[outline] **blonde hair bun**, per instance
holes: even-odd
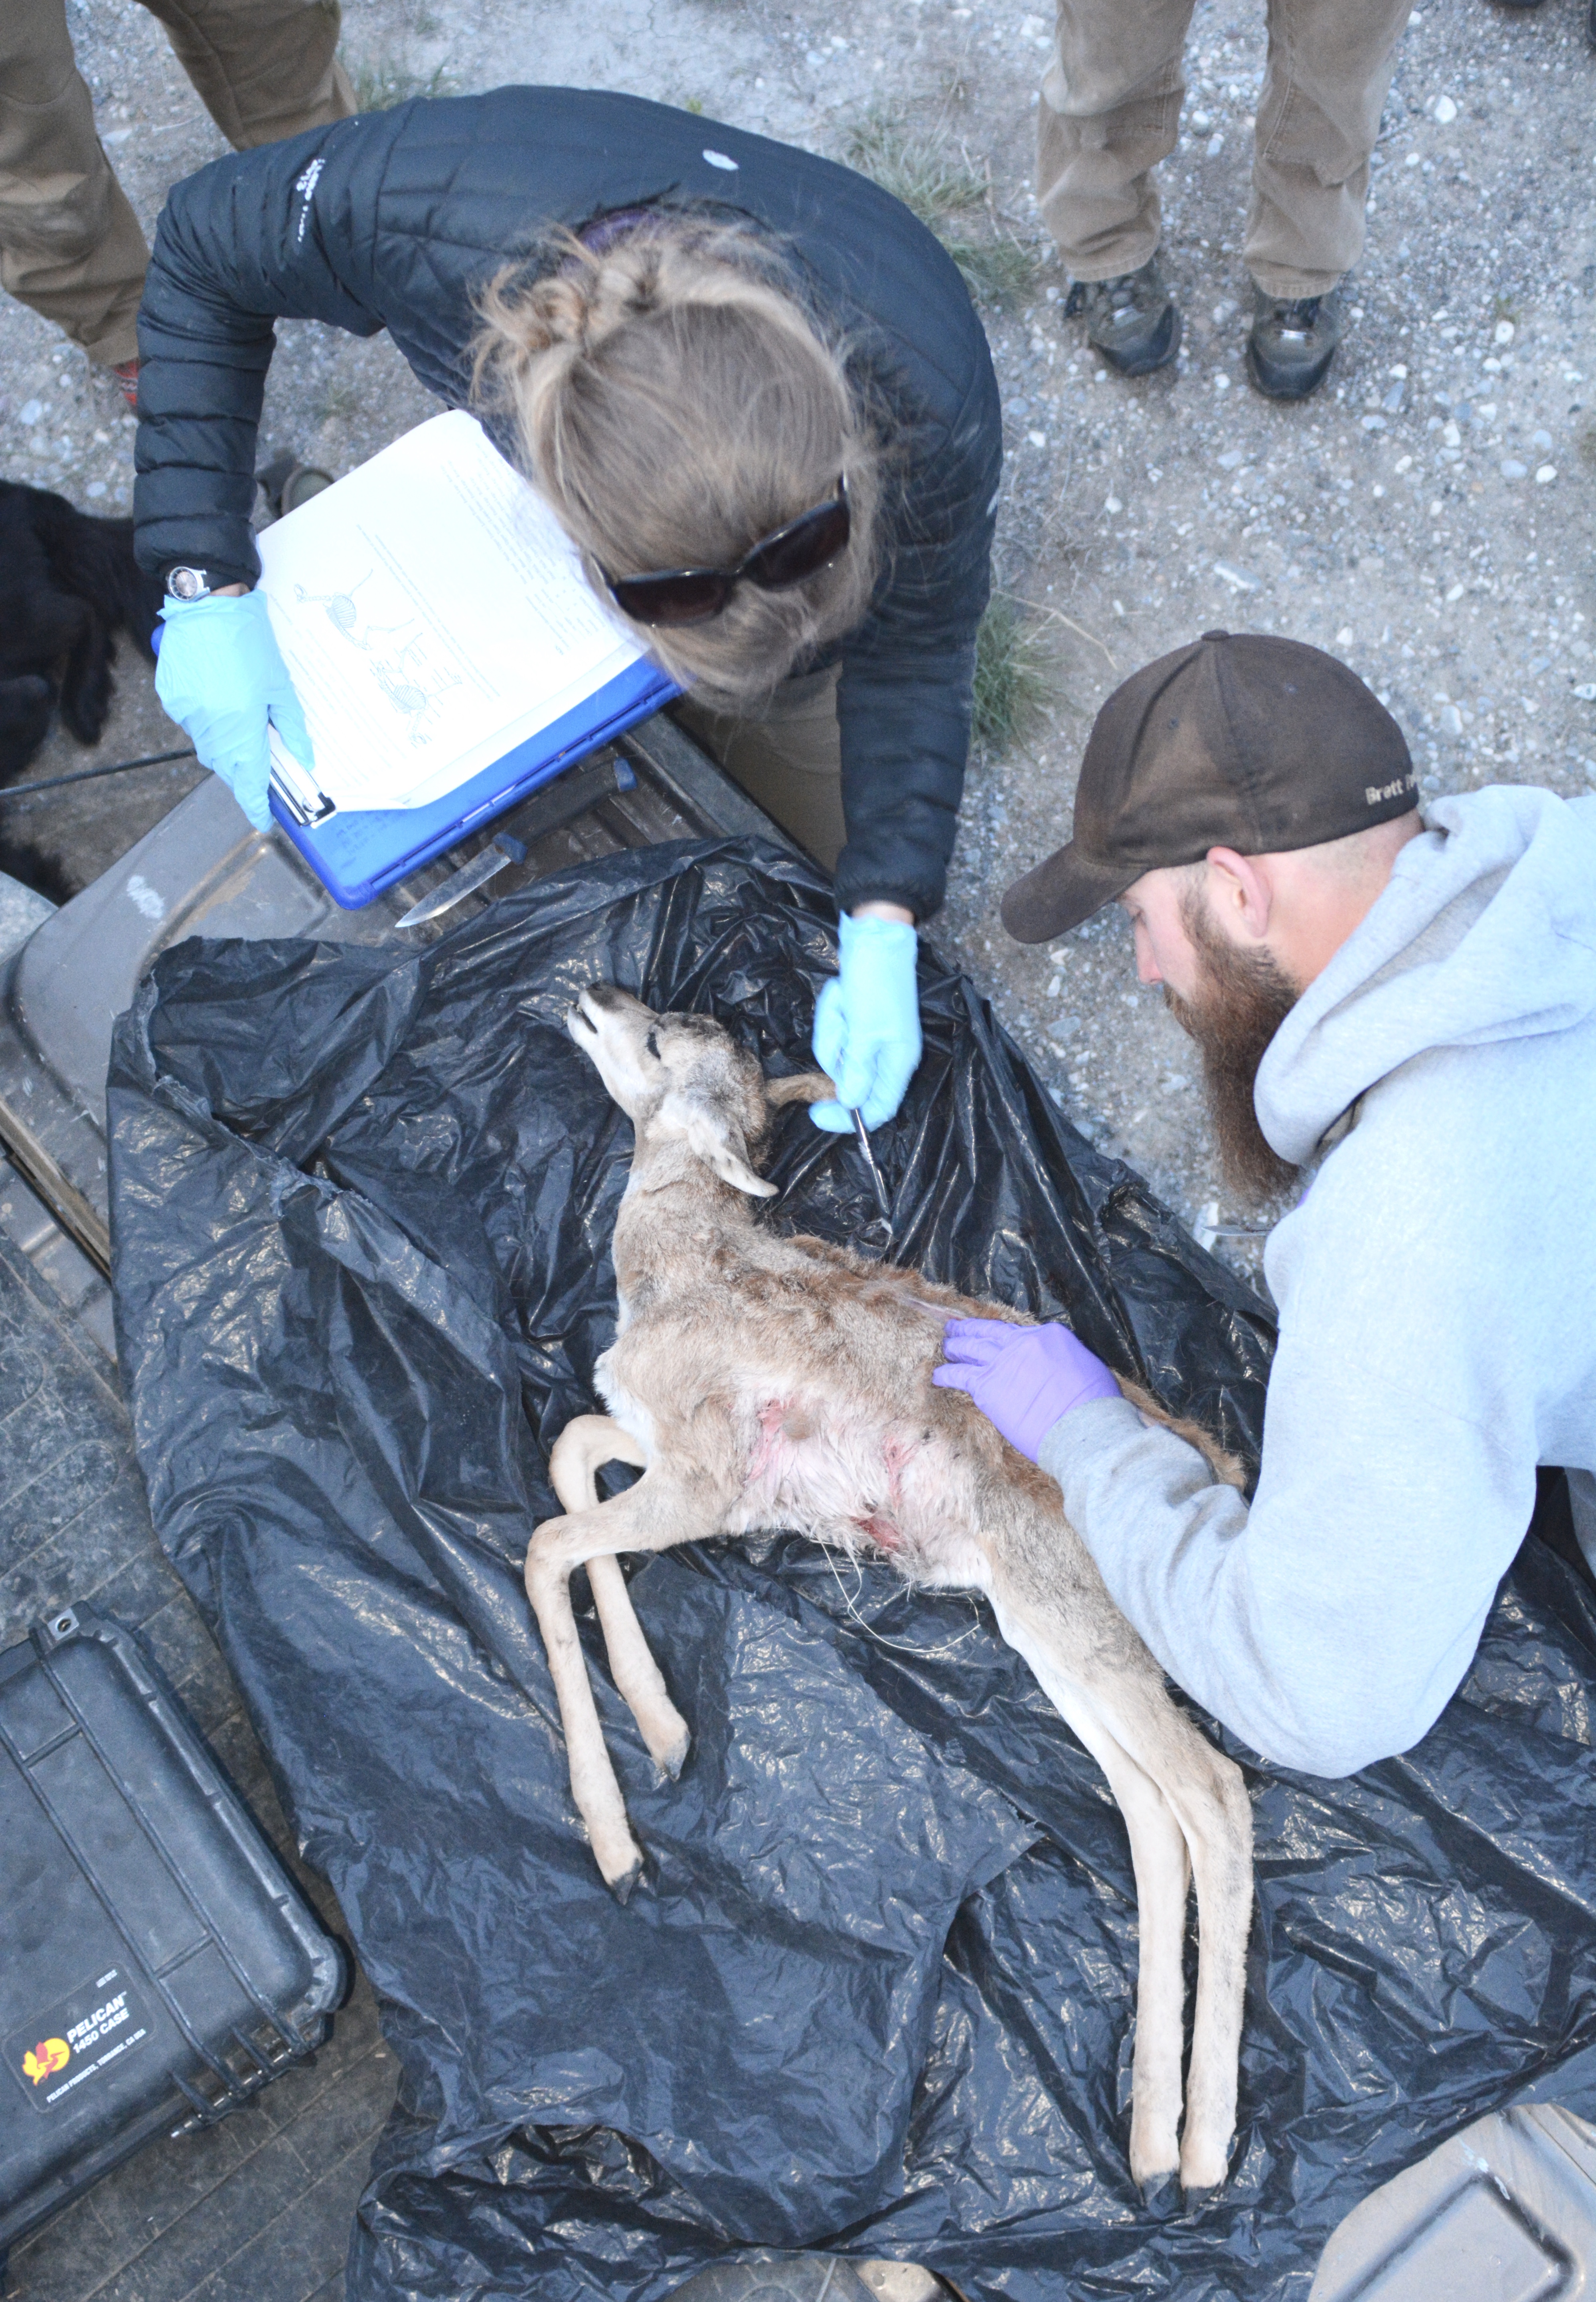
[[[506,266],[482,294],[473,367],[474,399],[509,417],[526,471],[581,551],[592,582],[673,567],[735,565],[759,539],[827,497],[846,475],[853,528],[847,550],[806,583],[777,594],[739,584],[723,614],[700,626],[638,631],[657,661],[708,701],[742,708],[765,698],[803,657],[859,624],[868,610],[875,574],[880,456],[873,425],[849,377],[843,346],[828,341],[802,300],[777,247],[748,225],[658,212],[596,248],[565,231],[551,243],[559,267],[528,278],[525,267]]]

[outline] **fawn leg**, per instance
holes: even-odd
[[[1253,1908],[1252,1811],[1241,1772],[1158,1689],[1156,1704],[1145,1698],[1152,1690],[1115,1688],[1110,1700],[1144,1694],[1142,1725],[1113,1718],[1113,1731],[1130,1744],[1174,1813],[1189,1852],[1197,1887],[1199,1936],[1198,1972],[1180,2153],[1180,2180],[1187,2193],[1206,2191],[1224,2181],[1234,2131],[1239,2049],[1244,2006],[1247,1947]]]
[[[691,1742],[688,1727],[675,1706],[638,1621],[617,1557],[603,1554],[589,1559],[586,1567],[615,1684],[632,1712],[652,1759],[671,1779],[678,1778]],[[647,1455],[640,1441],[607,1415],[578,1416],[563,1430],[550,1454],[550,1482],[568,1514],[599,1508],[594,1473],[605,1463],[617,1459],[647,1469]]]
[[[621,1793],[605,1745],[570,1603],[568,1579],[573,1567],[624,1551],[659,1550],[715,1531],[720,1500],[661,1476],[656,1470],[617,1498],[569,1516],[545,1522],[534,1531],[525,1560],[525,1584],[545,1645],[566,1735],[573,1797],[589,1833],[596,1860],[606,1882],[624,1902],[642,1867],[643,1857],[630,1829]]]
[[[1130,2163],[1134,2180],[1148,2194],[1178,2169],[1181,2095],[1184,1989],[1183,1958],[1189,1878],[1186,1845],[1179,1823],[1155,1784],[1111,1729],[1096,1700],[1099,1691],[1074,1676],[1034,1615],[993,1598],[1000,1633],[1026,1660],[1049,1699],[1102,1769],[1127,1823],[1138,1898],[1138,1955]]]

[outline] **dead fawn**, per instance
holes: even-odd
[[[774,1192],[752,1167],[774,1105],[831,1096],[831,1083],[817,1074],[770,1081],[717,1021],[699,1014],[658,1014],[615,986],[592,986],[569,1012],[567,1025],[635,1129],[635,1155],[613,1237],[619,1327],[595,1374],[610,1415],[577,1417],[554,1447],[550,1476],[567,1515],[537,1528],[526,1556],[525,1584],[544,1640],[567,1739],[573,1793],[605,1880],[624,1897],[643,1865],[601,1729],[569,1600],[570,1572],[585,1565],[615,1680],[657,1764],[675,1778],[690,1739],[634,1614],[617,1555],[782,1527],[850,1554],[880,1555],[913,1584],[985,1594],[1000,1629],[1105,1773],[1130,1830],[1141,1935],[1130,2166],[1145,2189],[1176,2172],[1189,2193],[1222,2181],[1232,2137],[1252,1882],[1251,1810],[1241,1776],[1170,1700],[1160,1668],[1113,1602],[1050,1478],[1011,1447],[962,1393],[931,1385],[946,1317],[1015,1315],[806,1238],[780,1238],[756,1224],[752,1202]],[[1182,1962],[1189,1879],[1196,1872],[1201,1948],[1182,2130]],[[1237,1468],[1201,1435],[1125,1384],[1138,1409],[1182,1432],[1227,1480]],[[610,1501],[597,1500],[594,1471],[610,1459],[642,1466],[643,1478]]]

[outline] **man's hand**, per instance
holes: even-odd
[[[155,676],[156,694],[166,710],[188,733],[203,764],[225,780],[251,824],[260,831],[270,828],[268,722],[275,725],[285,744],[307,769],[315,761],[302,710],[271,626],[265,595],[257,590],[248,593],[219,592],[193,601],[167,601],[164,606]]]
[[[822,1130],[840,1133],[851,1130],[857,1107],[867,1128],[878,1127],[895,1113],[920,1057],[921,1043],[916,978],[917,940],[912,920],[899,906],[866,905],[840,921],[840,974],[823,987],[817,1002],[812,1042],[816,1060],[836,1085],[837,1099],[811,1105],[810,1117]]]
[[[950,1320],[945,1332],[945,1363],[933,1370],[933,1384],[964,1390],[1012,1445],[1035,1463],[1044,1440],[1059,1417],[1091,1399],[1121,1397],[1120,1388],[1110,1370],[1062,1323],[1023,1328],[997,1320]]]

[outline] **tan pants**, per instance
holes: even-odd
[[[675,717],[742,788],[828,870],[834,870],[846,836],[842,806],[840,736],[836,708],[838,670],[835,668],[785,681],[766,711],[754,718],[712,713],[687,698],[675,707]]]
[[[101,365],[116,365],[138,357],[135,324],[148,256],[141,228],[97,140],[89,92],[76,67],[63,0],[0,0],[0,285],[56,325]],[[340,21],[338,0],[142,0],[164,25],[179,60],[221,131],[240,149],[275,140],[353,113],[353,88],[334,57]]]
[[[1298,298],[1325,294],[1362,254],[1369,162],[1410,0],[1267,0],[1267,70],[1256,116],[1252,195],[1244,251],[1249,271],[1266,295]],[[1160,204],[1150,171],[1174,149],[1184,87],[1180,62],[1194,0],[1058,0],[1056,46],[1043,81],[1038,119],[1038,195],[1042,214],[1075,279],[1094,281],[1137,270],[1155,254],[1160,240]]]

